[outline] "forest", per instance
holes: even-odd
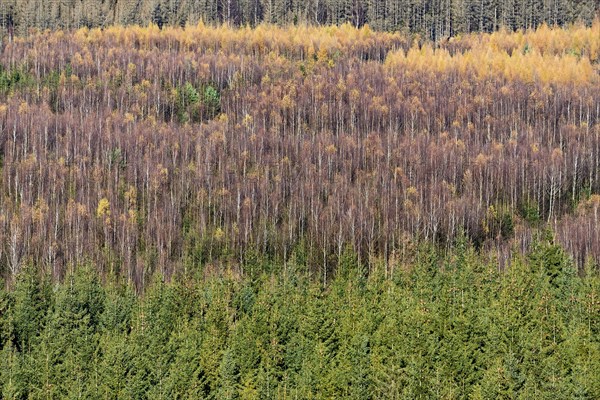
[[[589,263],[582,278],[564,251],[546,234],[538,237],[527,255],[515,257],[510,269],[499,271],[495,262],[480,257],[463,237],[446,256],[428,245],[415,250],[411,260],[388,277],[381,262],[366,276],[352,250],[345,249],[339,270],[326,291],[311,276],[300,252],[284,266],[271,264],[267,273],[264,263],[253,263],[255,269],[242,280],[231,270],[202,279],[184,279],[165,283],[156,279],[141,298],[130,287],[112,280],[102,282],[93,268],[85,266],[68,275],[62,285],[54,286],[47,275],[42,278],[35,269],[25,269],[9,293],[0,285],[0,388],[4,399],[120,398],[127,399],[426,399],[596,399],[600,397],[600,275]]]
[[[526,252],[536,231],[549,226],[577,267],[600,260],[600,175],[600,22],[592,26],[557,31],[544,26],[535,31],[468,35],[437,46],[409,40],[400,33],[378,33],[366,27],[215,28],[201,25],[191,28],[112,28],[36,34],[6,44],[0,56],[0,148],[3,195],[0,199],[0,267],[9,282],[26,264],[33,263],[59,281],[75,265],[90,261],[103,276],[121,276],[141,290],[156,272],[168,278],[202,266],[217,269],[230,265],[243,272],[247,259],[256,256],[284,264],[294,252],[305,251],[308,263],[325,285],[334,272],[345,246],[349,246],[367,268],[382,258],[389,274],[416,243],[432,243],[448,251],[461,234],[481,252],[493,252],[503,267],[513,251]]]
[[[0,398],[402,398],[570,398],[600,398],[600,17],[574,23],[528,25],[528,29],[501,25],[489,33],[468,31],[437,41],[416,31],[384,30],[353,22],[323,26],[308,23],[243,25],[203,23],[128,25],[89,27],[8,32],[1,38],[0,57]]]
[[[104,27],[115,25],[146,25],[153,23],[160,27],[195,25],[201,21],[207,24],[228,24],[234,26],[255,26],[265,23],[285,26],[290,24],[337,25],[348,23],[357,28],[368,24],[374,29],[418,34],[434,41],[448,38],[462,33],[495,31],[502,27],[512,30],[537,28],[542,24],[561,26],[577,23],[591,25],[595,15],[600,9],[600,3],[595,0],[301,0],[54,0],[1,0],[0,5],[0,25],[8,33],[27,34],[30,28],[45,29],[68,29]]]

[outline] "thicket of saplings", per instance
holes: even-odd
[[[0,268],[4,280],[0,300],[0,380],[5,398],[119,397],[300,398],[456,398],[599,398],[600,300],[597,266],[600,255],[600,168],[600,22],[591,26],[466,36],[436,44],[414,41],[405,35],[347,26],[238,29],[202,26],[179,28],[136,27],[36,33],[4,42],[0,56],[0,189]]]

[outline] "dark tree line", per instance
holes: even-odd
[[[31,28],[48,29],[68,29],[84,27],[106,27],[110,25],[148,24],[182,26],[203,22],[213,24],[226,23],[239,26],[267,23],[284,25],[302,23],[325,25],[349,23],[357,27],[367,24],[378,30],[403,30],[424,35],[429,38],[436,40],[467,32],[491,32],[502,26],[512,30],[534,28],[543,23],[560,26],[579,21],[590,25],[598,8],[598,2],[594,0],[376,0],[145,0],[61,0],[55,1],[33,0],[3,0],[0,6],[0,22],[5,29],[23,34]]]

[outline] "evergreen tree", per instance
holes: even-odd
[[[89,396],[96,385],[93,381],[96,377],[98,354],[100,321],[104,308],[105,293],[94,270],[83,266],[67,277],[67,281],[56,294],[56,298],[41,347],[47,359],[49,376],[45,377],[56,395],[69,397],[74,396]]]
[[[38,342],[40,335],[48,321],[48,313],[52,305],[52,299],[50,282],[38,271],[32,266],[26,266],[17,277],[14,290],[12,297],[14,298],[12,310],[8,310],[12,327],[12,339],[17,350],[21,352],[29,352],[34,345]],[[7,301],[9,299],[5,299],[5,306]]]

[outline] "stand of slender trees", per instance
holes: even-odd
[[[512,251],[526,249],[535,230],[548,226],[581,269],[586,262],[600,260],[600,175],[600,80],[599,76],[600,22],[590,27],[577,26],[568,30],[543,28],[525,33],[475,34],[452,40],[435,49],[398,33],[377,33],[366,27],[265,27],[236,29],[228,27],[148,28],[131,27],[37,33],[5,43],[0,56],[0,244],[0,270],[8,282],[26,265],[33,263],[59,280],[73,267],[91,261],[104,276],[123,276],[142,289],[156,271],[169,278],[196,268],[219,268],[222,264],[243,268],[255,255],[284,263],[297,253],[304,254],[310,267],[325,284],[334,275],[344,247],[349,245],[366,267],[383,259],[390,274],[415,243],[428,242],[449,250],[461,234],[482,251],[494,251],[502,267]]]

